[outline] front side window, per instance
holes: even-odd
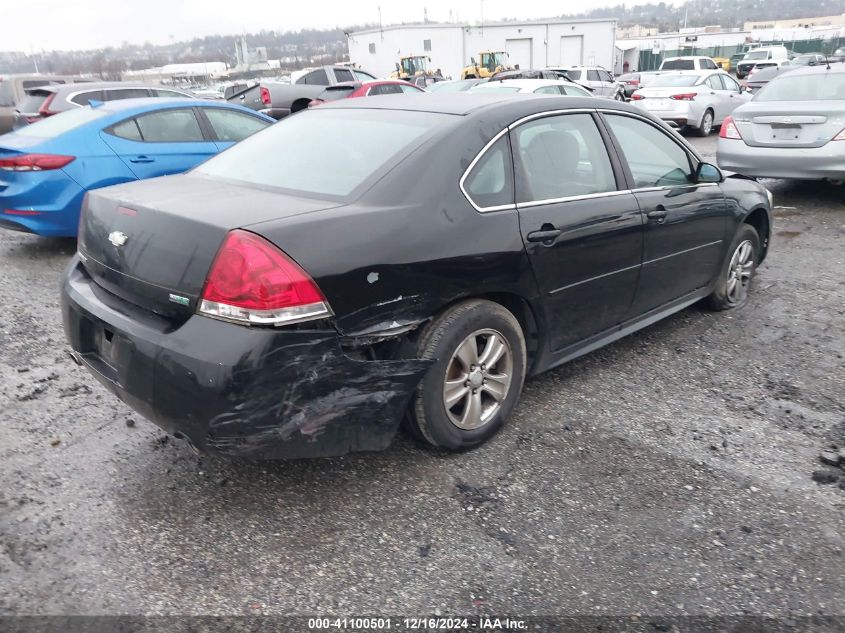
[[[636,188],[658,187],[690,184],[692,180],[692,170],[688,154],[680,145],[659,129],[641,120],[621,115],[606,115],[606,119],[621,148],[632,174]]]
[[[589,81],[600,81],[600,76],[597,70],[589,70],[587,73],[587,77]]]
[[[598,71],[601,81],[606,82],[612,82],[613,80],[611,76],[608,72],[603,70]]]
[[[355,77],[358,81],[374,81],[375,77],[365,72],[357,70],[353,70]]]
[[[719,76],[726,90],[737,92],[741,92],[741,89],[739,85],[733,78],[726,74],[720,74]]]
[[[564,72],[569,78],[573,80],[577,80],[581,79],[581,71],[579,70],[568,70]]]
[[[269,123],[247,114],[218,108],[204,108],[203,110],[216,134],[218,140],[226,142],[238,142],[267,127]]]
[[[603,140],[591,115],[587,114],[572,114],[547,117],[531,121],[520,126],[513,132],[514,154],[517,164],[516,202],[528,202],[548,200],[615,191],[617,187],[610,160]]]
[[[512,205],[514,201],[513,174],[510,149],[506,133],[490,147],[468,175],[464,183],[465,192],[476,206],[481,209],[505,205]]]
[[[144,142],[197,142],[205,140],[198,122],[192,110],[183,109],[153,112],[137,117],[137,123]]]

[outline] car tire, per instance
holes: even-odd
[[[701,137],[706,137],[710,135],[713,130],[714,118],[714,114],[712,110],[708,108],[705,112],[699,125],[695,130],[697,135]]]
[[[487,300],[470,300],[452,307],[434,320],[423,330],[417,342],[417,356],[435,361],[416,390],[409,409],[408,422],[412,434],[433,446],[452,451],[462,451],[477,447],[492,437],[501,428],[517,404],[526,374],[526,345],[521,326],[513,314],[501,305]],[[494,361],[484,362],[486,356]]]
[[[704,301],[705,305],[710,309],[719,311],[740,308],[747,303],[749,293],[761,252],[761,242],[757,232],[752,226],[742,223],[727,252],[726,258],[720,271],[718,279],[713,291]]]

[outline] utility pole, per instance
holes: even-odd
[[[484,11],[483,13],[484,5],[484,0],[480,0],[481,9],[481,34],[483,38],[484,24]]]

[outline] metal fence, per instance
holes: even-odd
[[[702,56],[730,58],[734,55],[747,52],[750,48],[747,44],[739,44],[735,45],[715,46],[686,46],[680,49],[667,50],[655,55],[651,50],[640,50],[639,55],[639,70],[645,71],[658,69],[664,58],[682,56]],[[837,49],[845,46],[845,38],[836,37],[831,39],[812,39],[788,41],[780,41],[760,42],[759,46],[767,46],[782,45],[797,54],[815,52],[831,54]],[[759,45],[755,42],[755,48]]]

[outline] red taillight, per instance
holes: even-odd
[[[838,141],[845,141],[845,128],[844,128],[831,140]]]
[[[38,113],[43,117],[48,117],[57,113],[52,111],[49,108],[57,93],[51,93],[44,101],[39,108]]]
[[[263,104],[268,106],[271,105],[271,98],[269,88],[262,86],[260,88],[260,99]]]
[[[2,211],[4,214],[13,215],[26,216],[30,216],[39,215],[43,213],[42,211],[22,210],[6,209]]]
[[[723,121],[720,129],[719,138],[739,140],[743,140],[731,116],[727,116]]]
[[[633,93],[631,97],[630,96],[631,100],[641,100],[645,98],[641,95],[637,93]]]
[[[679,94],[671,95],[669,98],[673,100],[690,101],[694,100],[698,93],[683,93]]]
[[[204,315],[250,324],[285,324],[330,316],[331,312],[323,294],[308,274],[283,252],[264,238],[244,230],[233,230],[226,237],[212,264],[202,292],[199,312]]]
[[[640,80],[626,80],[625,82],[627,85],[638,86],[640,82],[638,81]]]
[[[7,171],[40,171],[60,169],[76,159],[72,156],[41,154],[23,154],[10,157],[0,158],[0,169]]]

